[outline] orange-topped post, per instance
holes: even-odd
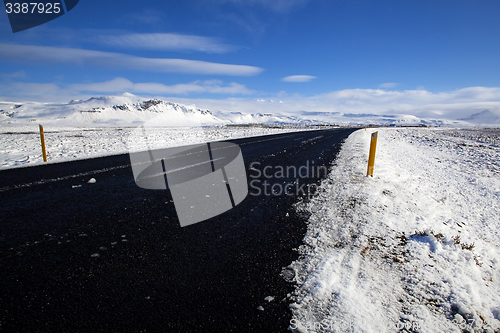
[[[373,173],[375,157],[376,147],[377,143],[378,131],[373,133],[372,132],[371,139],[369,155],[368,164],[367,175],[368,177],[368,175],[373,177]]]
[[[47,162],[47,157],[45,143],[43,127],[42,125],[39,125],[40,132],[40,136],[42,149],[43,161],[46,162]]]

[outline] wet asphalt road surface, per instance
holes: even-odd
[[[301,190],[297,195],[271,195],[270,186],[276,183],[275,190],[298,181],[299,185],[317,183],[326,175],[297,177],[291,174],[268,179],[256,171],[272,165],[267,174],[276,172],[278,166],[299,168],[303,166],[329,166],[334,159],[342,142],[354,129],[337,129],[293,133],[233,140],[241,148],[249,182],[254,181],[247,197],[241,204],[226,213],[202,222],[181,228],[169,190],[145,190],[135,184],[128,154],[88,160],[0,171],[0,331],[11,332],[286,332],[291,318],[287,296],[295,287],[279,274],[298,256],[296,251],[305,233],[307,216],[296,212],[293,205],[308,198]],[[263,299],[272,295],[275,299],[269,303]],[[91,178],[98,180],[93,185],[86,182]],[[271,185],[264,189],[265,180]]]

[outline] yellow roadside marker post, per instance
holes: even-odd
[[[377,143],[378,131],[373,133],[372,132],[370,147],[368,164],[367,175],[368,177],[368,175],[373,177],[373,173],[375,157],[376,147]]]
[[[42,149],[43,161],[46,162],[47,162],[47,158],[46,151],[44,135],[43,126],[41,125],[39,125],[40,132],[40,136]]]

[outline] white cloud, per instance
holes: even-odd
[[[329,93],[316,97],[321,100],[325,98],[334,105],[337,111],[349,110],[346,112],[359,113],[362,109],[364,113],[373,113],[377,114],[398,113],[410,114],[418,116],[442,116],[454,119],[469,115],[475,110],[477,111],[487,109],[500,111],[500,88],[478,87],[471,87],[450,92],[434,93],[424,90],[389,91],[378,89],[348,89]]]
[[[389,91],[378,89],[349,89],[308,97],[298,96],[285,97],[278,98],[284,103],[272,103],[273,98],[259,97],[248,100],[222,99],[224,100],[206,99],[178,98],[172,100],[180,103],[195,104],[200,108],[214,109],[252,113],[261,112],[261,113],[290,114],[303,111],[334,112],[359,114],[359,113],[383,115],[398,114],[407,114],[422,117],[432,117],[448,119],[457,119],[466,117],[474,113],[487,109],[493,112],[500,113],[500,88],[472,87],[444,93],[434,93],[423,90]]]
[[[143,34],[136,33],[132,34],[129,34],[117,36],[103,36],[100,38],[102,42],[115,46],[157,50],[162,50],[197,51],[211,53],[224,53],[236,50],[238,47],[222,43],[218,39],[199,36],[169,33],[153,33]]]
[[[129,80],[122,78],[116,78],[112,80],[104,82],[84,84],[73,84],[68,87],[69,90],[77,92],[96,92],[101,94],[106,93],[115,93],[128,92],[140,94],[178,94],[201,93],[226,94],[252,94],[255,92],[242,85],[234,82],[224,86],[222,81],[218,80],[197,81],[185,84],[166,85],[158,83],[134,83]]]
[[[317,77],[313,76],[307,75],[291,75],[293,76],[288,76],[281,79],[281,81],[286,82],[309,82]]]
[[[49,97],[43,101],[50,101],[50,95],[54,97],[66,96],[69,99],[73,99],[82,94],[89,94],[100,95],[121,93],[128,92],[136,94],[145,94],[184,95],[201,93],[235,95],[247,95],[254,94],[255,92],[240,84],[233,82],[226,85],[220,80],[195,81],[195,82],[171,85],[166,85],[159,83],[135,83],[124,78],[116,78],[109,81],[92,83],[78,84],[73,84],[61,87],[55,84],[47,83],[43,84],[37,83],[24,83],[20,82],[5,84],[0,84],[0,91],[3,96],[22,97],[28,97],[32,98],[38,96]]]
[[[381,88],[394,88],[398,86],[398,84],[396,83],[383,83],[378,86]]]
[[[215,75],[249,76],[259,74],[263,69],[253,66],[226,64],[216,63],[201,61],[180,59],[150,58],[139,57],[116,53],[70,48],[63,48],[42,46],[9,44],[4,44],[0,43],[0,60],[31,62],[39,64],[43,63],[60,64],[71,64],[86,65],[141,70],[159,72],[172,72],[196,74]]]

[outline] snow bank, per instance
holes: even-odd
[[[347,139],[327,180],[323,182],[318,195],[308,204],[297,208],[311,213],[304,243],[299,249],[301,257],[283,271],[283,276],[298,284],[290,307],[294,315],[289,329],[300,332],[427,332],[498,331],[500,327],[500,176],[500,132],[427,129],[379,129],[378,144],[373,178],[365,176],[371,130],[361,130],[354,133]]]

